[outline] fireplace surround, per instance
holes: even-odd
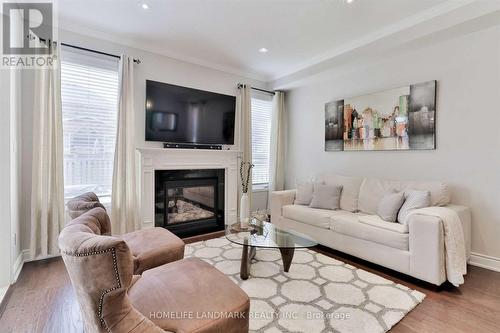
[[[241,152],[232,149],[214,150],[172,149],[166,149],[158,147],[137,148],[139,165],[138,176],[139,176],[142,223],[142,228],[150,228],[155,226],[156,215],[155,194],[155,175],[157,171],[214,169],[223,170],[224,174],[224,188],[219,188],[219,197],[223,196],[224,200],[224,211],[223,215],[225,224],[229,225],[237,222],[238,182],[238,165]]]
[[[155,170],[155,226],[164,227],[180,237],[187,237],[212,232],[224,230],[224,207],[225,169],[189,169],[187,170]]]

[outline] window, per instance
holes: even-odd
[[[267,94],[255,93],[251,100],[252,124],[252,158],[254,166],[252,173],[253,185],[260,185],[263,187],[269,183],[269,168],[270,146],[272,111],[272,96]]]
[[[89,191],[95,192],[105,204],[109,204],[111,200],[111,195],[114,155],[117,126],[118,88],[118,58],[110,57],[66,47],[62,49],[61,68],[61,87],[63,126],[64,154],[64,176],[65,200]]]

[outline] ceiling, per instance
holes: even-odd
[[[59,25],[64,29],[111,40],[127,45],[203,65],[266,80],[282,77],[320,61],[334,50],[349,46],[355,41],[371,42],[368,37],[406,22],[411,18],[427,15],[451,2],[444,0],[353,0],[351,4],[344,0],[161,0],[60,0],[58,4]],[[269,49],[267,53],[257,52],[262,47]],[[142,3],[148,3],[149,9],[142,9]],[[455,3],[469,0],[450,0]]]

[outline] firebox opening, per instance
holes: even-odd
[[[155,170],[155,226],[164,227],[181,237],[187,237],[224,229],[224,169],[205,169],[201,170]]]

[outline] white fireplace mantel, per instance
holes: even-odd
[[[139,173],[143,228],[153,227],[155,214],[154,203],[155,179],[155,170],[174,170],[197,169],[225,169],[225,225],[237,222],[238,176],[238,160],[241,154],[238,150],[209,150],[187,149],[142,148],[137,149],[139,155],[140,165]]]

